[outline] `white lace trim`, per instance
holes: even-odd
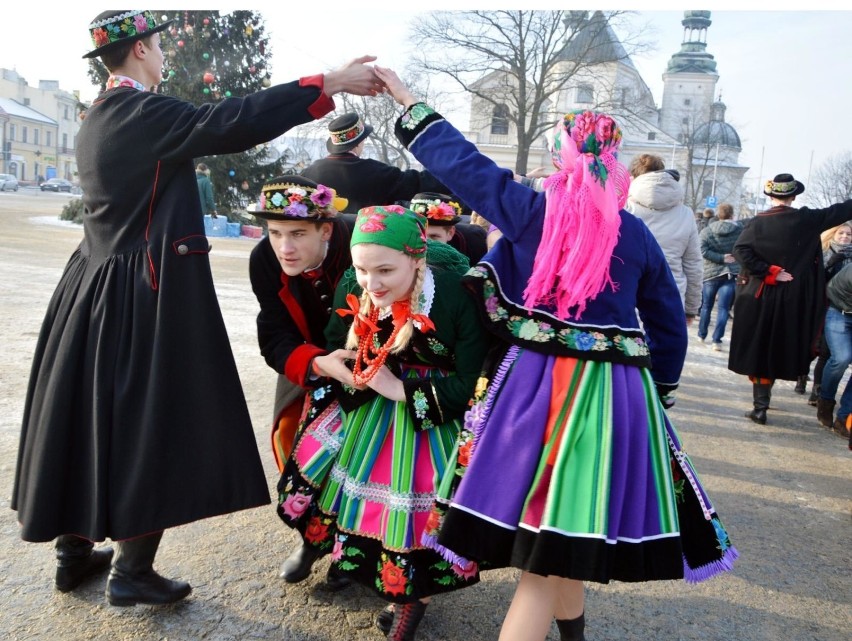
[[[122,14],[111,16],[100,21],[95,22],[90,25],[89,29],[101,27],[111,23],[123,21],[126,18],[144,14],[144,10],[131,10]]]
[[[402,493],[393,491],[385,485],[374,483],[360,483],[347,476],[346,470],[335,463],[331,472],[331,478],[343,487],[341,492],[358,500],[381,504],[391,510],[409,513],[430,511],[435,498],[435,493]]]

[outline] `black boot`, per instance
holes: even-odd
[[[402,605],[396,605],[392,626],[387,635],[387,638],[393,641],[414,641],[416,630],[425,613],[427,604],[419,601]]]
[[[281,567],[279,576],[289,583],[297,583],[302,581],[310,575],[313,564],[319,559],[321,555],[317,549],[304,543],[285,560]]]
[[[821,425],[827,428],[832,429],[834,421],[833,411],[836,403],[834,400],[830,400],[819,397],[817,400],[817,418]]]
[[[109,568],[113,553],[111,548],[93,550],[94,544],[89,540],[73,535],[62,535],[57,538],[55,546],[57,561],[57,565],[55,577],[55,587],[62,592],[72,591],[88,578],[100,574]]]
[[[800,394],[804,394],[806,390],[807,383],[809,379],[809,375],[805,375],[797,377],[797,381],[794,389],[795,393]]]
[[[575,619],[567,619],[561,620],[557,618],[556,622],[560,634],[560,641],[585,641],[584,632],[585,622],[583,613]]]
[[[394,618],[394,605],[390,604],[381,610],[375,617],[375,625],[383,634],[387,635],[392,626]]]
[[[333,592],[339,591],[351,585],[351,580],[348,574],[340,570],[333,562],[328,569],[324,586],[326,590]]]
[[[820,384],[814,383],[809,397],[807,403],[812,406],[817,406],[817,403],[821,386]]]
[[[106,588],[106,596],[109,603],[114,606],[131,606],[136,604],[159,605],[174,603],[188,596],[192,589],[187,582],[169,580],[157,574],[152,566],[163,532],[154,534],[119,542]]]
[[[767,417],[766,413],[769,406],[771,395],[772,384],[753,383],[753,410],[744,414],[745,416],[755,422],[762,425],[766,424]]]

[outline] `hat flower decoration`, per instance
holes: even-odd
[[[430,221],[448,221],[462,214],[461,206],[456,202],[452,202],[446,203],[438,199],[428,202],[411,203],[412,210],[423,215]]]
[[[299,218],[320,218],[335,217],[337,210],[334,206],[336,198],[335,190],[319,183],[315,189],[310,189],[300,185],[279,184],[266,186],[260,198],[260,207],[261,211],[273,212]]]

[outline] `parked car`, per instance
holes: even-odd
[[[14,175],[8,174],[0,174],[0,191],[18,191],[19,185],[17,179]]]
[[[67,180],[55,178],[51,178],[40,184],[40,188],[42,191],[67,192],[72,192],[73,184]]]

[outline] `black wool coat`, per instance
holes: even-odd
[[[318,183],[335,189],[338,195],[349,200],[345,213],[356,214],[362,207],[393,204],[397,201],[409,200],[418,193],[427,191],[450,194],[447,188],[427,171],[403,170],[375,159],[359,157],[351,153],[343,153],[330,155],[313,163],[302,171],[302,175]]]
[[[130,538],[207,517],[267,504],[270,496],[247,406],[213,284],[193,164],[193,158],[242,151],[331,111],[334,103],[322,93],[320,76],[266,89],[250,96],[197,107],[182,100],[129,88],[115,88],[100,95],[88,111],[78,136],[77,160],[85,207],[83,240],[70,259],[49,304],[36,347],[26,401],[11,505],[18,513],[23,540],[44,542],[69,532],[93,540]]]
[[[816,342],[825,312],[825,279],[820,238],[821,232],[852,218],[852,199],[823,209],[776,207],[758,214],[748,223],[731,251],[742,268],[734,305],[734,317],[729,354],[729,369],[740,374],[773,379],[794,380],[808,372],[811,361],[816,353]],[[793,281],[772,283],[774,273],[780,267],[793,276]]]

